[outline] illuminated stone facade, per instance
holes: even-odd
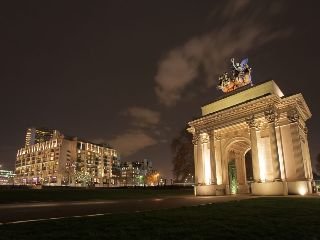
[[[44,139],[34,144],[30,144],[25,147],[18,150],[17,155],[15,171],[16,175],[16,182],[22,184],[64,185],[79,186],[97,185],[101,186],[117,185],[112,172],[113,166],[117,164],[118,158],[116,150],[104,145],[91,143],[86,141],[82,141],[75,137],[65,137],[56,130],[51,139]],[[27,135],[30,132],[28,128]]]
[[[301,93],[285,97],[273,80],[251,87],[244,87],[230,93],[208,105],[202,107],[202,117],[189,123],[189,130],[193,135],[195,170],[195,195],[218,195],[242,193],[252,193],[256,195],[270,195],[307,194],[312,192],[312,169],[308,144],[306,122],[312,115]]]

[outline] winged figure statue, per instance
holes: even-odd
[[[251,69],[248,65],[248,58],[243,59],[240,63],[236,63],[233,57],[231,60],[232,65],[232,67],[231,73],[227,73],[227,72],[219,76],[219,82],[217,88],[222,90],[224,92],[230,92],[240,87],[244,86],[248,84],[252,84],[251,77]]]

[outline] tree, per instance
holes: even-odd
[[[173,139],[171,144],[171,148],[173,155],[173,173],[176,179],[176,181],[181,182],[185,182],[185,178],[186,179],[190,178],[190,174],[193,178],[194,174],[194,156],[193,152],[192,135],[185,129],[183,129],[177,137]]]
[[[75,179],[76,183],[80,183],[83,186],[89,186],[87,185],[91,184],[91,177],[89,173],[87,172],[81,171],[79,171],[75,173]]]

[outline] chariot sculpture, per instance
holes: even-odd
[[[230,92],[240,87],[250,84],[252,84],[251,77],[251,69],[248,64],[248,58],[242,60],[241,63],[235,63],[235,61],[233,57],[231,60],[232,65],[232,69],[230,73],[225,72],[224,74],[220,75],[219,80],[219,84],[218,82],[217,88],[222,90],[224,93]]]

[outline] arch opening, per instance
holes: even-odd
[[[226,187],[227,193],[231,194],[244,193],[250,193],[250,188],[249,184],[253,181],[253,175],[252,162],[250,141],[246,139],[236,139],[238,140],[231,141],[228,145],[225,151],[226,161]]]

